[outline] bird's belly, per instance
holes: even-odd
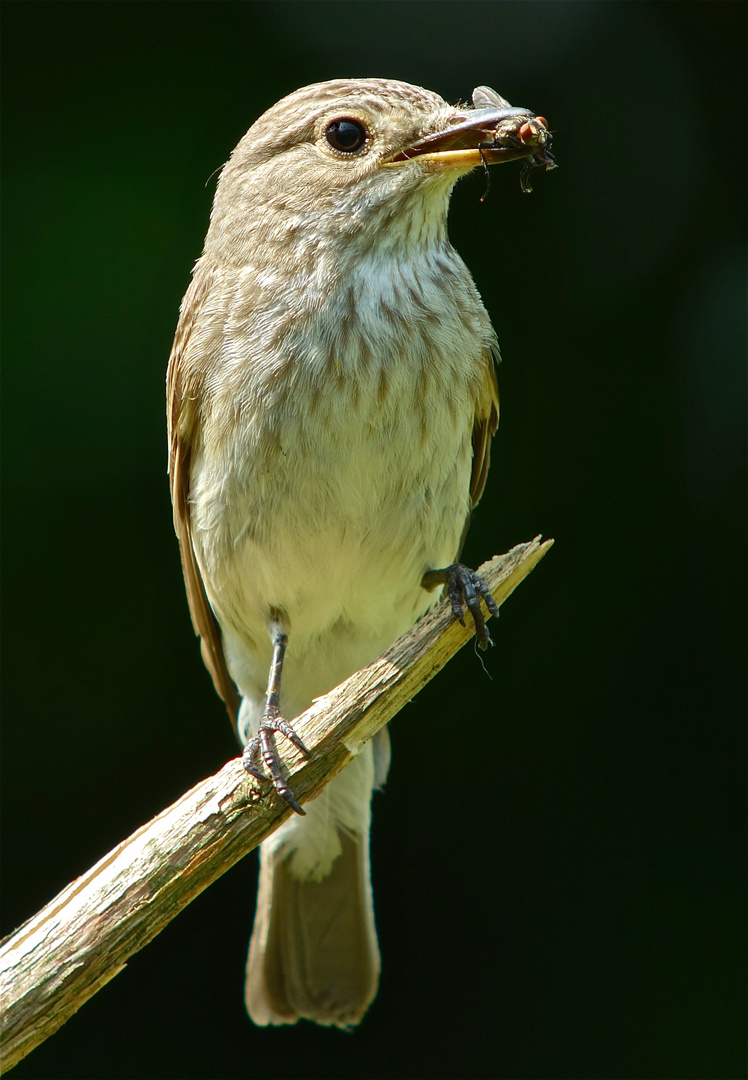
[[[458,419],[451,410],[433,405],[427,425],[412,408],[377,414],[376,410],[335,409],[336,424],[288,422],[271,451],[247,456],[226,481],[225,461],[214,470],[222,476],[220,487],[210,482],[211,469],[205,460],[193,475],[193,535],[208,594],[222,630],[228,667],[244,696],[262,700],[270,657],[269,619],[278,612],[288,625],[289,647],[284,670],[284,710],[291,716],[375,657],[430,607],[436,596],[420,587],[424,572],[453,562],[469,509],[472,412]]]

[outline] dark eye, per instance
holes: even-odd
[[[368,134],[367,128],[359,120],[348,118],[332,121],[325,130],[325,138],[329,146],[340,153],[353,154],[360,150],[366,142]]]

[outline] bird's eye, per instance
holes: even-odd
[[[368,130],[360,120],[349,118],[336,120],[329,124],[325,130],[325,138],[329,146],[335,151],[345,154],[355,154],[364,146],[368,137]]]

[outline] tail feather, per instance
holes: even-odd
[[[257,910],[248,956],[245,999],[250,1018],[258,1025],[292,1024],[304,1018],[325,1026],[347,1027],[359,1023],[376,994],[380,968],[370,878],[368,834],[349,834],[339,830],[341,852],[328,875],[320,881],[298,879],[290,870],[287,850],[269,845],[262,848]]]

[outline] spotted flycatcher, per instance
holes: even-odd
[[[299,90],[266,111],[238,144],[219,179],[205,245],[182,304],[168,371],[170,481],[188,598],[205,663],[237,729],[248,771],[269,779],[298,812],[262,844],[259,893],[247,969],[246,1004],[257,1025],[293,1023],[302,1018],[345,1028],[359,1022],[376,993],[380,964],[369,881],[370,794],[386,779],[389,738],[385,729],[302,811],[284,780],[274,746],[279,737],[302,745],[290,721],[320,696],[375,658],[435,603],[437,585],[446,585],[458,614],[465,603],[474,617],[480,645],[489,641],[477,596],[487,592],[478,578],[456,562],[472,509],[483,492],[498,415],[495,333],[467,268],[448,240],[446,222],[451,191],[458,178],[483,164],[524,157],[526,167],[551,166],[543,120],[481,86],[469,106],[451,106],[434,93],[396,80],[334,80]]]

